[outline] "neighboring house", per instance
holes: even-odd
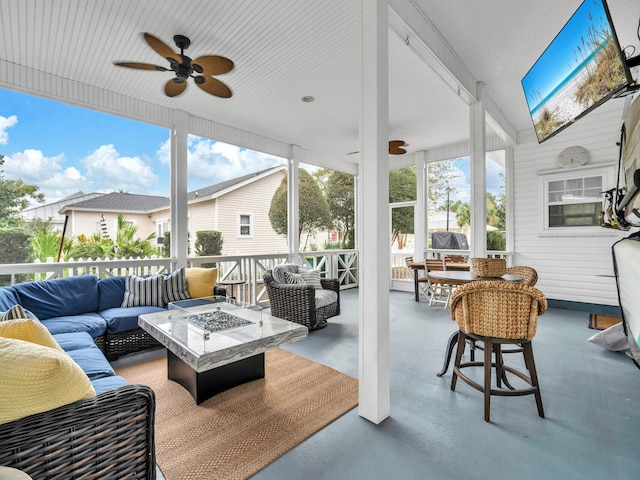
[[[268,214],[273,195],[286,173],[286,166],[277,166],[196,190],[188,192],[188,230],[190,234],[191,254],[195,254],[196,232],[202,230],[216,230],[222,232],[223,242],[222,253],[226,255],[288,252],[286,238],[275,233],[271,226]],[[120,193],[100,194],[93,198],[65,204],[59,211],[62,218],[69,216],[66,236],[91,235],[101,232],[101,218],[104,217],[107,233],[114,239],[118,213],[123,213],[128,221],[138,226],[138,238],[145,238],[152,233],[156,233],[158,246],[162,244],[162,239],[170,226],[170,199],[164,197]]]
[[[23,218],[26,222],[31,222],[36,218],[40,219],[44,221],[49,221],[56,230],[62,231],[64,227],[65,215],[60,213],[60,210],[68,204],[87,200],[104,195],[103,193],[95,193],[85,194],[81,191],[75,193],[56,202],[36,206],[22,211],[21,214]]]

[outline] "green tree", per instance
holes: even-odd
[[[332,227],[331,216],[329,206],[316,181],[310,173],[303,169],[299,169],[299,219],[298,240],[303,234],[307,235],[303,249],[306,249],[306,245],[309,236],[323,229],[328,229]],[[287,236],[288,229],[287,224],[287,190],[288,180],[285,176],[273,196],[269,212],[269,217],[272,227],[277,234]]]
[[[499,200],[490,192],[486,192],[486,224],[498,228],[498,230],[505,230],[505,220],[506,216],[505,209],[505,199],[503,194]],[[466,225],[470,225],[471,215],[470,204],[467,202],[456,201],[449,209],[456,214],[458,226],[462,227]]]
[[[471,215],[470,208],[470,204],[467,202],[463,202],[458,200],[449,207],[451,211],[456,214],[457,222],[458,226],[462,227],[466,225],[470,225]]]
[[[454,168],[451,160],[443,160],[445,161],[430,162],[427,167],[427,175],[428,193],[427,197],[428,213],[431,216],[440,211],[445,211],[447,208],[447,188],[451,188],[451,182],[459,176]]]
[[[62,240],[62,233],[54,228],[51,222],[36,218],[30,224],[29,229],[31,232],[31,261],[38,260],[44,262],[48,258],[58,259],[58,254],[60,251],[60,244]],[[73,241],[69,238],[65,238],[63,242],[61,254],[61,259],[68,260]]]
[[[396,203],[416,200],[416,190],[417,180],[415,167],[407,167],[389,171],[389,203]],[[393,245],[399,234],[409,234],[414,233],[414,208],[394,208],[392,211],[392,235],[391,242]]]
[[[345,173],[333,171],[329,176],[324,187],[324,191],[332,217],[332,221],[334,229],[338,230],[341,241],[344,248],[354,248],[355,244],[355,211],[354,206],[355,202],[354,181],[354,176]]]
[[[152,242],[157,233],[153,232],[144,239],[138,238],[137,234],[138,230],[138,226],[128,221],[124,215],[120,213],[117,218],[117,225],[116,240],[114,248],[114,253],[116,257],[132,258],[143,257],[150,257],[156,253],[156,249]]]
[[[25,184],[21,179],[17,180],[8,180],[4,178],[4,170],[0,169],[0,227],[24,227],[24,221],[21,216],[21,211],[27,208],[32,200],[39,202],[44,202],[44,194],[37,192],[39,187]],[[0,154],[0,168],[4,165],[5,161],[4,156]]]

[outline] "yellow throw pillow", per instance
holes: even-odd
[[[216,268],[197,268],[186,268],[185,271],[187,282],[187,288],[191,298],[214,296],[214,287],[217,281],[218,269]]]
[[[45,326],[37,320],[26,318],[21,319],[9,320],[0,322],[0,337],[16,339],[25,341],[63,351],[54,338]]]
[[[56,349],[21,340],[0,337],[0,423],[5,423],[72,403],[78,400],[95,396],[95,391],[88,377],[76,363],[65,353]]]

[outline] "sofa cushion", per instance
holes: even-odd
[[[285,284],[287,283],[285,275],[285,272],[298,273],[298,265],[294,264],[281,264],[273,267],[272,272],[272,276],[275,282],[281,284]]]
[[[337,302],[338,298],[338,294],[334,291],[325,289],[315,289],[315,304],[316,308],[320,308],[331,304]]]
[[[29,282],[18,284],[13,286],[20,300],[21,305],[35,314],[41,320],[57,317],[77,315],[90,312],[97,312],[98,306],[98,279],[93,275],[81,275],[73,277],[67,277],[59,279]]]
[[[12,287],[0,287],[0,312],[4,312],[8,310],[13,306],[20,303],[20,299],[15,291]]]
[[[95,395],[95,391],[88,377],[76,363],[65,352],[52,348],[21,340],[0,337],[0,405],[0,423],[12,421],[33,414],[50,410]]]
[[[60,333],[52,336],[62,349],[67,352],[84,348],[95,346],[92,336],[86,332],[71,332],[69,333]]]
[[[140,306],[136,307],[131,307],[121,308],[123,307],[112,308],[99,312],[100,316],[106,321],[108,334],[113,334],[126,332],[138,329],[138,316],[143,314],[159,312],[164,310],[163,308],[152,306]]]
[[[179,268],[179,269],[164,277],[164,300],[165,304],[176,301],[191,299],[187,286],[185,271],[184,267]]]
[[[9,320],[0,322],[0,337],[18,339],[59,350],[63,350],[45,326],[41,324],[38,320],[34,320],[29,318],[18,318],[20,319]]]
[[[71,332],[86,332],[90,334],[93,339],[102,335],[106,332],[106,321],[97,313],[87,313],[79,315],[54,317],[42,320],[42,322],[53,335]]]
[[[125,282],[125,286],[124,297],[120,307],[151,306],[164,307],[164,285],[163,276],[159,275],[154,275],[147,277],[141,277],[133,275],[127,275]]]
[[[90,381],[97,395],[108,391],[113,390],[122,386],[128,385],[127,380],[120,376],[116,375],[112,376],[104,377],[93,379]]]
[[[103,278],[98,281],[99,302],[97,311],[101,311],[116,307],[120,307],[124,297],[126,276],[122,275],[120,276],[116,276]]]
[[[66,352],[69,356],[82,370],[91,380],[104,377],[115,375],[115,372],[103,354],[97,346],[93,345],[85,348],[80,348]]]
[[[214,287],[217,281],[218,273],[218,268],[195,268],[186,268],[185,271],[188,292],[191,298],[197,298],[213,296],[214,294]]]

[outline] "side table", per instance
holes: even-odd
[[[245,281],[244,280],[234,279],[228,279],[226,280],[221,280],[217,282],[218,285],[231,287],[230,288],[231,292],[231,295],[226,296],[230,296],[235,299],[236,298],[235,293],[235,289],[236,285],[244,285]],[[239,292],[239,287],[238,289],[238,294]]]

